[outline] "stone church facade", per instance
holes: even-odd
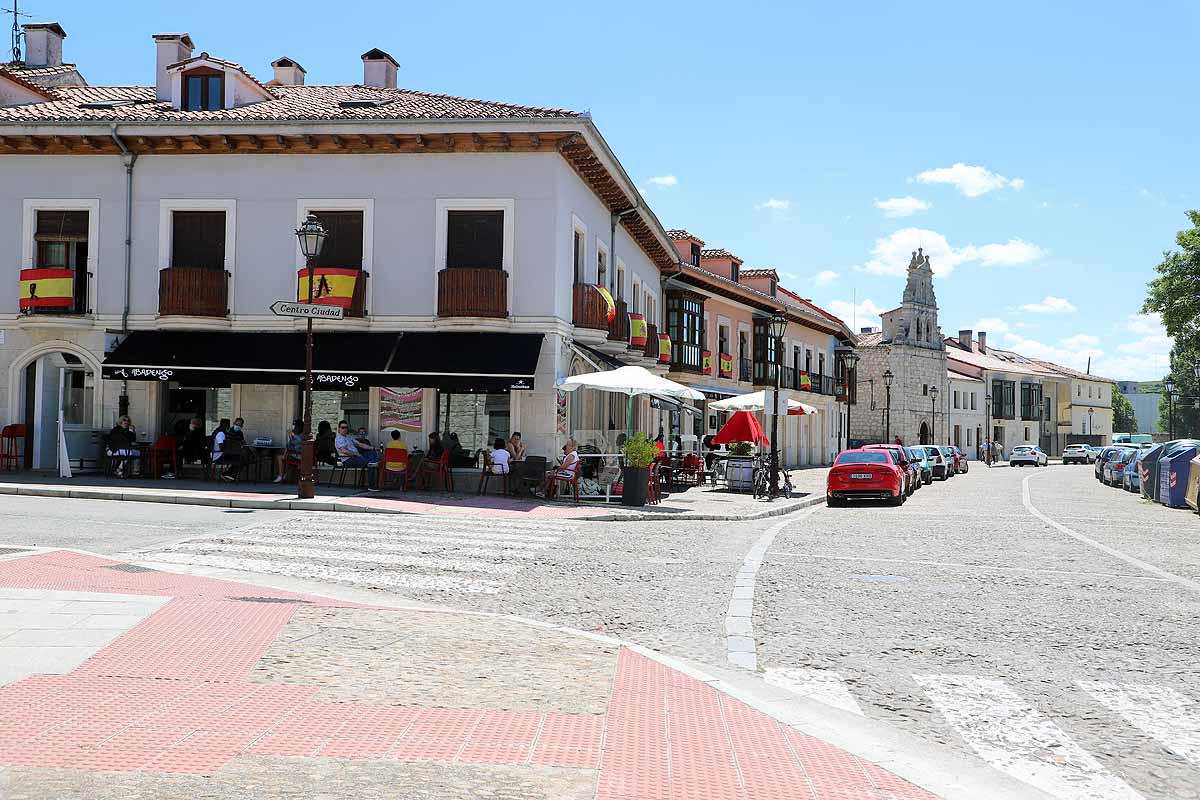
[[[945,401],[948,389],[947,358],[943,336],[938,323],[938,308],[933,287],[933,275],[929,257],[920,249],[912,254],[901,305],[882,314],[883,330],[859,335],[857,378],[857,404],[853,407],[850,436],[866,443],[890,441],[898,436],[907,445],[932,442],[935,420],[939,443],[946,441]],[[890,395],[890,425],[884,374],[887,370],[893,374]],[[935,387],[936,403],[930,390]]]

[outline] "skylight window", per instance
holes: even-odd
[[[392,102],[392,100],[383,98],[377,98],[373,99],[352,99],[339,102],[339,106],[343,108],[364,108],[384,106]]]
[[[114,100],[109,100],[81,103],[79,107],[85,109],[109,109],[132,105],[139,101],[131,99],[116,99]]]

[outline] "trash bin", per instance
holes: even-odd
[[[1159,474],[1158,463],[1165,451],[1165,444],[1159,444],[1148,450],[1141,458],[1139,469],[1140,486],[1142,497],[1154,500],[1158,499]]]
[[[1191,460],[1187,492],[1185,499],[1189,507],[1200,512],[1200,454]]]
[[[1168,454],[1159,461],[1160,483],[1158,502],[1170,507],[1181,508],[1186,506],[1186,494],[1189,482],[1191,460],[1197,456],[1197,447],[1189,445],[1177,448],[1168,448]]]

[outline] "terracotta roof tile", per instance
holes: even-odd
[[[7,67],[0,67],[0,76],[5,78],[30,91],[51,101],[55,100],[55,95],[46,88],[38,85],[30,81],[21,73],[12,72]],[[39,103],[30,105],[40,106],[45,104]]]
[[[726,259],[731,259],[741,264],[744,260],[738,257],[727,250],[722,248],[715,248],[713,249],[705,249],[701,251],[701,258]]]
[[[874,346],[882,343],[882,331],[875,331],[877,332],[865,333],[857,333],[856,336],[860,346]]]
[[[1048,361],[1037,359],[1032,359],[1037,363],[1052,371],[1071,377],[1098,382],[1117,383],[1116,380],[1088,373],[1083,372]]]
[[[174,109],[169,102],[155,101],[155,87],[64,86],[56,88],[46,102],[0,108],[0,123],[112,121],[117,122],[170,122],[376,120],[515,119],[580,118],[580,112],[472,99],[400,89],[391,89],[353,85],[303,85],[272,87],[277,99],[214,111],[182,111]],[[136,100],[136,104],[104,109],[83,109],[79,104],[116,99]],[[340,101],[382,99],[390,102],[377,106],[341,108]]]
[[[739,271],[739,275],[742,277],[767,277],[776,279],[778,282],[778,274],[776,270],[767,268],[765,269],[759,268],[761,269],[744,269]]]
[[[7,64],[0,65],[0,69],[4,69],[14,73],[18,73],[29,80],[35,82],[39,79],[59,76],[77,72],[77,64],[64,64],[53,66],[30,66],[20,62],[11,62]]]
[[[702,246],[704,245],[703,240],[684,229],[671,229],[666,232],[668,237],[673,240],[694,240]]]

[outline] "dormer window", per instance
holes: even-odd
[[[224,109],[224,74],[220,71],[209,68],[198,68],[182,73],[182,111],[211,111]]]

